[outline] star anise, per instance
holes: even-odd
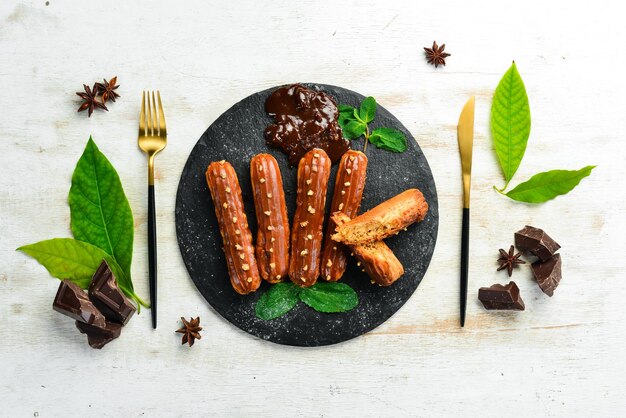
[[[113,77],[109,82],[105,78],[102,83],[96,83],[97,88],[102,97],[103,102],[104,104],[108,100],[114,101],[121,96],[115,91],[120,85],[116,85],[117,77]]]
[[[519,259],[521,253],[514,254],[514,247],[515,246],[511,245],[508,253],[503,249],[499,249],[500,257],[497,259],[500,264],[497,270],[498,271],[505,269],[507,270],[509,277],[511,277],[514,266],[520,264],[525,264],[526,262]]]
[[[100,108],[104,110],[109,111],[108,110],[104,103],[97,100],[97,94],[98,92],[96,84],[91,90],[87,85],[83,84],[85,92],[75,92],[83,101],[83,102],[78,109],[78,113],[87,109],[89,118],[93,112],[94,108]]]
[[[192,317],[188,322],[184,317],[180,317],[183,323],[183,327],[175,332],[183,334],[182,341],[182,345],[187,343],[190,347],[194,345],[195,339],[201,339],[200,331],[203,329],[199,326],[200,318],[198,317],[194,319]]]
[[[446,66],[445,58],[449,57],[451,54],[444,52],[445,44],[443,44],[439,48],[437,44],[434,40],[432,48],[428,48],[424,47],[428,63],[433,64],[436,68],[440,65]]]

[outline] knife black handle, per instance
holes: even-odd
[[[465,322],[466,312],[468,285],[468,267],[469,245],[470,208],[463,208],[462,230],[461,245],[461,264],[460,287],[460,321],[461,327],[464,327]]]
[[[157,264],[156,253],[157,249],[156,236],[156,224],[155,201],[154,185],[149,185],[148,192],[148,238],[149,260],[149,282],[150,290],[151,316],[153,329],[156,329],[157,325]]]

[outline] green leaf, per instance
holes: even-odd
[[[541,203],[553,199],[558,196],[566,194],[577,186],[582,179],[590,175],[595,166],[588,166],[578,170],[554,170],[541,173],[532,176],[529,180],[518,185],[510,191],[505,195],[514,200],[529,203]]]
[[[509,70],[505,73],[495,91],[491,111],[491,129],[496,153],[506,181],[505,189],[517,170],[525,153],[531,126],[531,117],[527,93],[522,79],[514,62]]]
[[[373,97],[369,96],[361,102],[359,112],[359,116],[362,121],[366,123],[369,123],[373,121],[376,115],[376,111],[377,103]]]
[[[262,295],[257,302],[255,308],[256,316],[261,319],[265,320],[269,320],[277,318],[287,313],[297,304],[298,300],[299,287],[292,283],[278,283],[271,286],[269,290]]]
[[[147,303],[140,299],[133,291],[132,284],[114,258],[101,249],[91,244],[70,238],[55,238],[20,247],[16,249],[34,258],[49,271],[52,276],[61,279],[68,279],[83,288],[88,288],[93,275],[103,260],[106,260],[116,278],[118,286],[128,297],[134,300],[139,304],[148,307]]]
[[[356,139],[360,137],[365,132],[367,125],[361,121],[351,120],[342,128],[343,134],[345,138],[352,139]]]
[[[300,294],[300,300],[312,308],[320,312],[330,313],[345,312],[355,308],[359,302],[356,292],[348,285],[344,283],[332,282],[319,282],[310,287],[301,289]]]
[[[57,238],[38,242],[33,244],[23,246],[17,249],[34,258],[47,269],[52,276],[61,279],[69,279],[78,285],[82,288],[86,288],[89,286],[92,276],[98,268],[104,258],[106,259],[116,277],[120,274],[119,267],[103,250],[91,244],[80,241],[70,238]]]
[[[373,131],[369,139],[371,143],[379,148],[394,152],[400,153],[405,151],[407,147],[406,137],[403,133],[395,129],[382,127],[384,128],[379,128]]]
[[[92,244],[102,249],[116,260],[127,278],[126,287],[132,291],[133,287],[130,277],[130,271],[132,259],[134,228],[133,218],[130,206],[126,197],[119,177],[113,166],[90,138],[84,151],[76,166],[72,178],[72,183],[68,198],[71,214],[71,229],[74,236],[77,240]]]

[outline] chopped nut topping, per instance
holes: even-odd
[[[258,171],[261,172],[263,172],[263,166],[261,165],[258,166]]]
[[[275,268],[275,262],[274,264],[273,262],[269,264],[270,268]]]
[[[306,265],[303,267],[303,271],[308,271],[308,265]],[[302,280],[305,281],[304,277]]]
[[[333,263],[332,262],[330,259],[327,261],[327,267],[331,267]]]
[[[350,256],[354,256],[354,253],[352,252],[351,251]]]
[[[241,246],[242,245],[236,244],[235,245],[236,250],[243,250],[243,247]]]
[[[268,225],[267,228],[268,231],[272,231],[273,230],[273,226],[272,225]]]
[[[371,285],[372,284],[375,284],[375,281],[374,280],[370,280]]]
[[[331,248],[336,251],[338,249],[336,248],[338,247],[334,246]]]
[[[340,212],[343,208],[344,207],[344,203],[340,203],[338,207],[338,209]]]
[[[357,266],[360,266],[361,264],[360,260],[358,263],[357,261]]]
[[[233,223],[236,223],[238,219],[236,218],[238,217],[233,217],[232,220]]]
[[[315,193],[311,190],[309,190],[307,193],[308,196],[311,196]]]
[[[312,181],[311,179],[307,179],[306,182],[307,185],[309,185],[313,182]]]
[[[351,183],[349,182],[345,182],[344,185],[346,187],[350,186]]]
[[[345,190],[341,190],[341,195],[345,195],[346,191],[345,193]]]
[[[274,249],[273,248],[269,248],[268,252],[269,251],[271,253],[275,252],[274,251]]]
[[[313,238],[312,234],[308,234],[306,237],[307,239],[312,240]]]
[[[239,257],[241,260],[245,259],[245,255],[244,253],[240,253],[239,256]]]
[[[329,275],[327,275],[326,278],[327,281],[331,281],[331,276]]]
[[[265,183],[265,179],[264,178],[260,178],[259,181],[261,184]]]
[[[247,280],[248,283],[251,283],[252,282],[252,278],[250,277],[248,277]]]
[[[242,264],[242,270],[247,271],[250,269],[249,265],[247,264]]]
[[[354,156],[350,156],[349,159],[350,161],[354,161],[355,159],[355,157]]]
[[[223,208],[227,209],[225,208],[228,208],[228,204],[227,203],[223,203],[222,207],[223,205]]]
[[[310,204],[307,209],[308,212],[312,214],[315,214],[316,211],[315,210]]]
[[[221,171],[220,176],[223,180],[224,179],[227,177],[226,173],[222,172]]]
[[[308,254],[308,250],[306,249],[305,249],[301,251],[300,254],[302,256],[304,256]]]
[[[267,193],[267,197],[270,198],[272,198],[272,193]]]
[[[318,172],[318,170],[317,165],[313,165],[311,168],[312,171],[314,172]]]
[[[271,243],[275,242],[275,238],[273,237],[271,237],[270,242],[273,242]]]
[[[304,221],[300,223],[300,225],[303,229],[304,228],[308,225],[308,221]]]
[[[270,216],[271,212],[272,211],[264,211],[264,214],[268,216]]]
[[[352,171],[350,168],[346,168],[346,170],[347,174],[351,174],[351,170]]]
[[[312,156],[315,158],[319,158],[319,155],[320,154],[316,153]]]
[[[277,275],[275,276],[276,280],[280,280],[281,279],[281,275]]]
[[[236,235],[239,235],[240,234],[240,230],[238,229],[236,229],[235,232]]]
[[[231,191],[230,187],[227,186],[225,189],[226,193],[231,193]]]
[[[225,160],[221,160],[220,159],[219,164],[223,165],[226,161]]]
[[[306,280],[303,276],[301,279],[302,282],[305,282]]]

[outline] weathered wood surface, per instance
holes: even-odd
[[[619,2],[538,2],[415,2],[223,1],[86,3],[80,0],[1,2],[0,7],[0,136],[2,140],[0,188],[0,416],[256,416],[261,417],[326,416],[625,416],[626,362],[623,355],[626,284],[622,274],[626,204],[623,194],[626,56],[619,41],[626,37]],[[195,289],[180,259],[174,231],[174,199],[179,176],[189,151],[206,127],[231,104],[255,91],[292,81],[311,81],[339,85],[374,96],[409,128],[428,157],[438,186],[441,219],[438,244],[428,274],[410,301],[387,323],[367,335],[340,345],[316,349],[285,348],[249,337],[218,317]],[[148,314],[136,316],[120,338],[101,351],[91,350],[70,321],[50,309],[57,284],[36,262],[13,250],[20,245],[55,236],[69,236],[69,213],[66,201],[72,171],[90,133],[119,171],[135,215],[136,237],[133,272],[139,295],[147,296],[146,195],[146,161],[135,145],[141,89],[162,91],[171,141],[157,161],[157,188],[160,296],[160,328],[152,332]],[[519,204],[499,197],[490,186],[503,184],[489,135],[489,111],[493,90],[513,58],[517,63],[530,97],[533,125],[527,153],[513,184],[541,170],[599,165],[573,193],[538,207]],[[494,269],[497,249],[511,244],[513,232],[527,223],[544,228],[563,245],[564,279],[552,299],[542,294],[526,269],[514,273],[528,309],[521,313],[485,312],[475,298],[478,287],[508,280]],[[458,328],[458,284],[461,207],[460,167],[456,142],[456,123],[463,104],[471,94],[477,97],[471,233],[470,292],[467,327]],[[122,98],[106,113],[76,114],[76,95],[82,83],[118,75]],[[201,315],[204,337],[191,349],[178,346],[179,316]],[[445,68],[436,69],[425,64],[422,49],[435,39],[452,53]]]

